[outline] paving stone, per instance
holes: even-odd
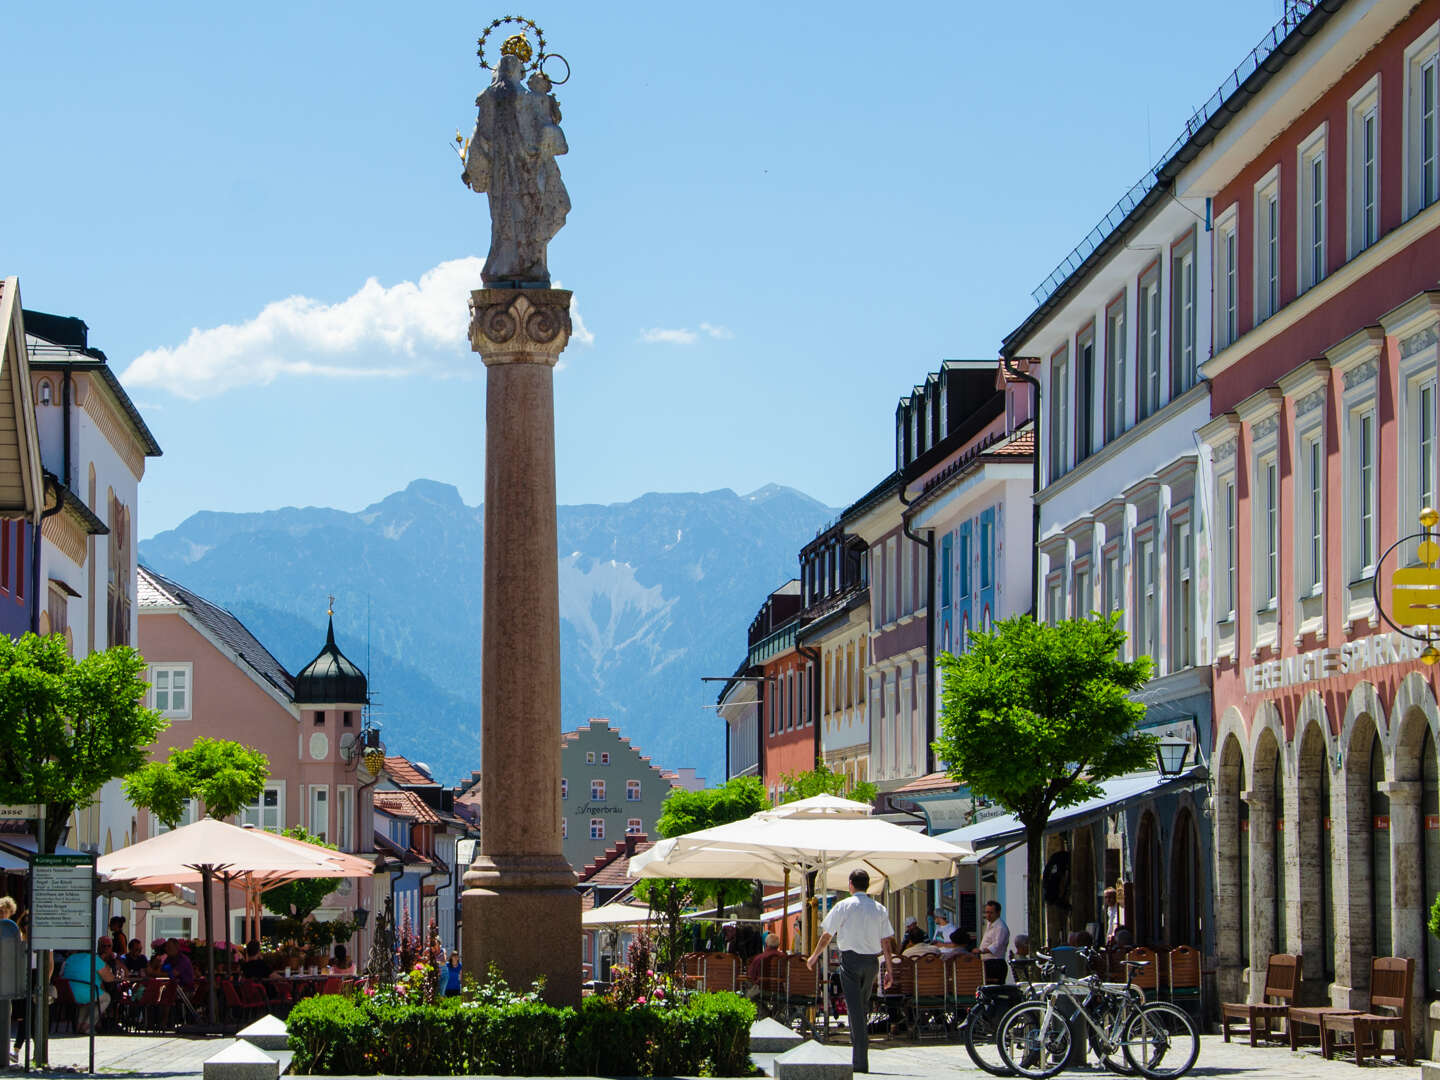
[[[853,1071],[849,1049],[823,1045],[813,1041],[808,1041],[776,1057],[773,1063],[773,1074],[776,1080],[852,1080]]]
[[[752,1053],[780,1054],[792,1049],[804,1042],[804,1038],[792,1029],[772,1018],[763,1018],[753,1023],[750,1032],[750,1046]]]
[[[203,1080],[278,1080],[279,1064],[274,1057],[254,1045],[241,1041],[205,1060],[203,1067]]]
[[[284,1050],[288,1048],[288,1030],[285,1022],[277,1017],[267,1014],[239,1031],[238,1038],[264,1050]]]

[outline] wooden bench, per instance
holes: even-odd
[[[1222,1032],[1225,1043],[1230,1041],[1232,1020],[1244,1020],[1248,1025],[1250,1046],[1257,1046],[1257,1037],[1262,1034],[1268,1043],[1274,1036],[1274,1022],[1284,1019],[1293,1049],[1295,1044],[1294,1017],[1296,1011],[1293,1004],[1300,983],[1303,965],[1301,956],[1288,954],[1274,954],[1268,958],[1262,1002],[1221,1003]]]

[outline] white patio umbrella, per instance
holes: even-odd
[[[959,861],[973,853],[968,847],[953,845],[866,814],[812,813],[763,811],[743,820],[662,841],[629,861],[630,877],[756,879],[768,882],[785,882],[787,873],[805,875],[816,873],[816,888],[827,891],[845,891],[851,871],[861,868],[897,889],[921,880],[950,876]]]
[[[612,903],[593,908],[582,912],[582,929],[591,929],[610,927],[639,926],[646,924],[651,919],[651,909],[647,906],[622,903]]]

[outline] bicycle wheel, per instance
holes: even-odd
[[[1037,1080],[1053,1076],[1063,1069],[1071,1051],[1071,1036],[1068,1024],[1042,1001],[1020,1003],[1007,1012],[1000,1022],[996,1038],[998,1050],[1005,1065],[1016,1073]]]
[[[995,1076],[1006,1077],[1015,1075],[1014,1071],[1007,1066],[1000,1054],[996,1038],[999,1020],[1003,1013],[977,1006],[971,1009],[963,1025],[964,1040],[967,1051],[975,1065],[985,1072]]]
[[[1136,1071],[1124,1060],[1123,1053],[1118,1045],[1112,1048],[1112,1053],[1107,1054],[1100,1038],[1094,1031],[1087,1028],[1090,1047],[1095,1056],[1107,1070],[1118,1075],[1127,1076],[1136,1075]],[[1110,1033],[1115,1022],[1115,1010],[1111,1007],[1097,1013],[1092,1012],[1091,1017],[1106,1033]]]
[[[1198,1056],[1200,1046],[1198,1034],[1190,1017],[1174,1005],[1163,1002],[1155,1002],[1139,1008],[1125,1024],[1122,1046],[1125,1058],[1141,1075],[1152,1080],[1166,1080],[1184,1075],[1192,1068]]]

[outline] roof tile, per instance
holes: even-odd
[[[373,795],[374,808],[395,817],[402,817],[424,824],[441,824],[440,817],[414,793],[409,791],[376,791]]]

